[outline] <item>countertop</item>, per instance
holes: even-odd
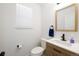
[[[73,44],[69,43],[66,41],[62,41],[59,39],[58,38],[46,39],[43,38],[42,41],[50,43],[60,47],[66,49],[75,53],[79,54],[79,43],[75,43]]]

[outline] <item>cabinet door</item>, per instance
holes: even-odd
[[[49,56],[62,56],[61,51],[57,51],[54,47],[53,45],[53,47],[49,44],[47,44],[46,51],[45,49],[44,55]]]
[[[52,56],[52,52],[51,48],[47,46],[45,52],[44,50],[44,55],[47,56]]]

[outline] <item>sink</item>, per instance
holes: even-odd
[[[71,44],[67,41],[62,41],[61,38],[52,38],[54,39],[50,39],[50,41],[55,43],[67,46],[72,46],[72,44]]]

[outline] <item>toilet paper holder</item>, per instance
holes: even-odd
[[[23,46],[21,45],[17,45],[17,48],[21,48]]]

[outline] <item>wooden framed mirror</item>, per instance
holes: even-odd
[[[78,25],[77,27],[78,23],[78,13],[77,4],[73,4],[69,6],[62,9],[56,11],[55,16],[55,30],[58,31],[71,32],[76,32],[78,29]]]

